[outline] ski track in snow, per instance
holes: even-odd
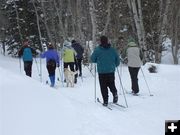
[[[95,94],[94,79],[87,67],[83,67],[83,80],[79,76],[77,85],[73,88],[69,88],[63,87],[61,81],[56,81],[57,88],[51,88],[47,85],[45,83],[48,77],[44,58],[42,61],[42,76],[43,80],[41,84],[36,62],[34,60],[33,65],[32,78],[25,76],[23,69],[23,63],[21,60],[21,73],[20,70],[19,58],[4,57],[0,53],[0,104],[1,108],[0,115],[0,130],[3,135],[84,135],[128,135],[132,134],[143,135],[157,135],[164,134],[165,129],[165,120],[173,120],[180,119],[180,90],[179,80],[180,74],[180,66],[168,65],[162,65],[164,64],[157,65],[158,69],[158,73],[149,73],[147,69],[149,65],[149,63],[142,67],[143,73],[144,73],[150,89],[153,96],[149,96],[149,93],[142,72],[139,73],[139,84],[141,97],[125,94],[129,107],[122,110],[115,107],[111,110],[107,109],[101,105],[95,102],[94,92]],[[120,64],[119,69],[124,90],[130,92],[130,80],[127,66]],[[117,73],[116,74],[116,84],[119,95],[119,104],[125,105],[122,89]],[[102,100],[99,88],[98,76],[97,78],[96,87],[96,95]],[[109,101],[112,102],[112,96],[109,92]],[[58,70],[56,70],[56,77],[60,78]],[[39,68],[39,59],[37,58],[37,63]]]

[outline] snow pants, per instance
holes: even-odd
[[[78,67],[75,69],[79,70],[79,76],[83,75],[82,74],[82,59],[77,59],[76,63],[76,67]]]
[[[117,90],[115,84],[115,77],[114,73],[110,73],[100,74],[99,72],[99,80],[101,92],[103,99],[104,103],[108,103],[108,96],[109,98],[108,93],[108,88],[109,88],[113,96],[113,97],[117,95]]]
[[[132,85],[131,86],[133,94],[134,93],[138,93],[139,91],[138,78],[138,74],[140,67],[128,67],[128,68],[130,75],[131,79],[131,83]]]
[[[24,61],[24,70],[27,76],[31,77],[32,73],[32,61]]]
[[[50,61],[53,63],[48,63],[47,61],[47,67],[46,65],[49,75],[49,76],[51,83],[51,87],[54,87],[55,83],[55,74],[56,66],[56,62],[54,61],[55,62]]]

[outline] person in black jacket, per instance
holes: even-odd
[[[76,66],[79,71],[79,76],[82,76],[82,61],[83,57],[84,49],[78,42],[75,41],[77,40],[72,40],[71,44],[72,42],[72,46],[76,52],[77,53],[75,61],[76,61]]]
[[[35,55],[37,54],[35,50],[29,46],[29,42],[28,40],[24,40],[23,45],[19,51],[18,54],[19,58],[20,57],[22,56],[24,64],[24,70],[27,76],[31,77],[32,73],[32,68],[33,58],[33,54]]]

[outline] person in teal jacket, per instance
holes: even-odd
[[[118,65],[119,67],[120,62],[120,59],[118,54],[114,48],[108,43],[108,38],[105,36],[101,36],[100,38],[100,42],[101,42],[99,46],[95,48],[95,49],[91,56],[91,60],[93,63],[97,63],[97,70],[99,78],[100,87],[103,100],[103,105],[106,106],[108,105],[108,88],[109,88],[113,96],[113,103],[117,103],[118,102],[118,98],[117,91],[115,84],[115,70]]]
[[[33,59],[33,55],[36,56],[34,55],[38,55],[37,54],[36,50],[31,47],[30,48],[29,41],[28,39],[25,39],[23,43],[23,45],[20,49],[18,53],[18,56],[23,58],[24,66],[24,70],[27,76],[31,77],[32,75],[32,69]]]

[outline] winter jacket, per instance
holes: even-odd
[[[100,45],[96,48],[95,49],[91,56],[91,60],[93,63],[97,63],[97,69],[98,73],[103,74],[107,73],[111,73],[115,72],[115,68],[120,65],[120,60],[118,55],[115,49],[111,47],[110,48],[110,44],[106,45]]]
[[[36,55],[36,51],[30,47],[28,46],[24,46],[19,50],[18,55],[20,58],[22,56],[23,57],[23,61],[33,61],[33,54]]]
[[[75,62],[75,58],[76,54],[75,50],[70,46],[65,46],[64,49],[63,54],[64,52],[63,57],[63,61],[66,63]]]
[[[76,52],[77,53],[76,58],[78,59],[82,59],[83,57],[84,50],[82,46],[78,43],[73,43],[72,46]]]
[[[140,55],[140,50],[136,43],[134,42],[129,42],[128,45],[127,52],[126,50],[128,61],[128,66],[131,67],[140,67],[142,64],[140,56],[141,54]]]
[[[56,50],[52,49],[50,49],[48,50],[39,56],[42,58],[46,58],[46,62],[47,62],[51,59],[55,60],[58,65],[59,65],[60,61],[58,60],[60,59],[58,54]]]

